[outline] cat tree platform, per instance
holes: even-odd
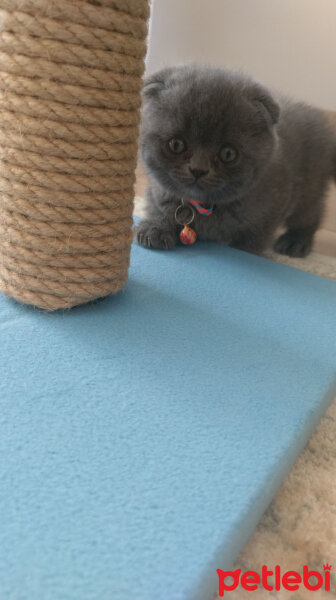
[[[65,312],[47,313],[19,304],[8,298],[0,297],[0,402],[1,491],[0,498],[0,597],[5,599],[82,600],[208,600],[218,587],[217,569],[229,569],[314,429],[335,393],[336,317],[336,283],[255,256],[216,245],[200,244],[163,253],[132,247],[130,276],[125,291],[95,304],[78,307]]]

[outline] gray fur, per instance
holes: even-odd
[[[223,69],[194,66],[184,66],[163,70],[149,77],[145,83],[143,93],[143,109],[140,142],[141,156],[150,177],[147,199],[146,217],[136,229],[136,240],[145,247],[169,249],[179,242],[179,234],[182,228],[174,219],[175,211],[182,198],[200,199],[206,207],[214,206],[214,213],[209,217],[196,213],[192,227],[196,230],[198,238],[215,241],[253,252],[261,252],[274,240],[275,230],[283,224],[287,231],[274,242],[275,251],[292,256],[304,257],[311,251],[314,234],[321,221],[326,191],[331,178],[336,176],[336,137],[327,124],[322,111],[271,93],[260,84],[244,76]],[[220,148],[229,145],[238,151],[237,162],[223,164],[219,157]],[[168,147],[168,140],[178,137],[187,143],[187,151],[174,155]],[[196,180],[190,169],[205,173]]]

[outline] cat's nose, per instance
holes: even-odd
[[[196,180],[207,175],[209,171],[208,170],[204,170],[198,169],[189,168],[189,169],[191,173],[195,178]]]

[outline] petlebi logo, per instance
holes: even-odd
[[[218,579],[219,577],[218,593],[219,597],[224,597],[226,593],[236,590],[239,586],[245,590],[252,592],[263,588],[268,591],[279,591],[283,589],[290,591],[300,590],[301,585],[310,591],[317,591],[322,589],[326,591],[330,591],[330,573],[332,566],[327,563],[323,565],[324,573],[322,574],[318,571],[309,569],[307,565],[303,565],[302,574],[293,570],[282,572],[280,566],[276,565],[273,571],[265,565],[262,566],[261,575],[254,571],[246,571],[242,573],[241,568],[234,571],[224,571],[217,569]],[[272,578],[272,584],[270,583],[269,578]]]

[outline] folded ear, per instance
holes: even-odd
[[[170,68],[166,68],[155,73],[151,75],[145,79],[143,88],[142,93],[144,99],[154,98],[158,96],[162,90],[166,88],[168,80],[173,70]]]
[[[267,119],[267,121],[274,125],[278,122],[280,114],[280,107],[267,90],[261,86],[256,85],[251,87],[248,91],[248,96],[251,102],[256,106],[258,113],[262,116]]]

